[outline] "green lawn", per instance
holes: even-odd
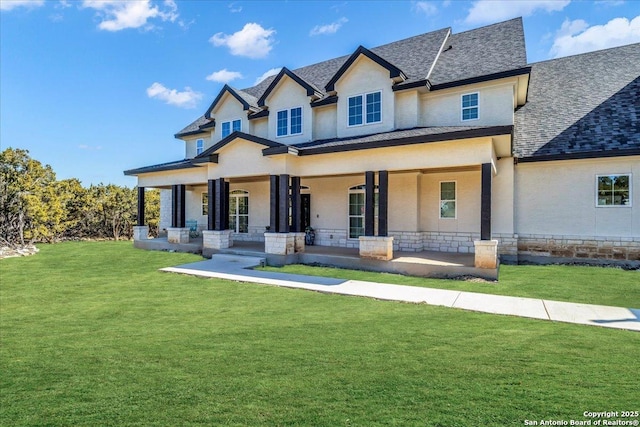
[[[638,354],[640,335],[636,332],[486,314],[415,304],[400,303],[161,273],[156,269],[200,259],[193,255],[135,250],[129,242],[67,243],[41,247],[41,252],[33,257],[0,260],[0,426],[185,426],[189,425],[278,426],[523,426],[525,420],[582,419],[583,411],[638,410]]]
[[[640,270],[628,271],[617,268],[609,268],[585,266],[546,265],[548,266],[500,265],[499,282],[478,282],[458,280],[429,279],[396,274],[380,273],[325,267],[298,265],[289,265],[281,268],[271,267],[264,267],[263,270],[287,273],[396,284],[514,296],[583,303],[626,307],[631,308],[640,308]]]

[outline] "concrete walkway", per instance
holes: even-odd
[[[640,331],[640,309],[583,304],[459,291],[359,281],[251,270],[251,268],[264,265],[264,259],[256,257],[216,254],[209,260],[173,267],[163,268],[162,271],[238,281],[304,289],[337,294],[369,297],[379,299],[436,305],[488,313],[508,315],[629,330]]]

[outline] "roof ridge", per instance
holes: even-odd
[[[488,28],[500,25],[502,25],[508,22],[517,21],[523,22],[521,16],[502,21],[487,25],[475,28],[470,29],[463,31],[455,33],[452,32],[452,35],[456,35],[463,34]]]
[[[640,47],[640,41],[635,43],[631,43],[619,46],[610,47],[586,52],[579,53],[556,58],[552,58],[540,61],[534,62],[527,64],[530,66],[562,60],[588,55],[606,52],[607,51],[629,47],[637,45]]]

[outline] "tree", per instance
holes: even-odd
[[[55,182],[55,174],[49,165],[44,166],[38,161],[31,158],[27,150],[9,148],[0,153],[0,236],[8,243],[12,244],[19,243],[24,245],[26,238],[31,241],[51,239],[53,230],[58,226],[62,213],[57,195],[53,186]]]

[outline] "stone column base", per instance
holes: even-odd
[[[190,240],[189,236],[190,228],[168,228],[167,233],[168,243],[189,243]]]
[[[231,230],[202,230],[203,242],[203,248],[218,249],[225,249],[233,246],[233,241],[231,237]]]
[[[301,252],[305,252],[305,233],[303,232],[297,232],[295,233],[291,233],[294,237],[294,251],[297,253]]]
[[[134,241],[144,240],[148,240],[149,238],[149,226],[144,225],[146,226],[134,226],[133,229],[133,237]]]
[[[294,233],[264,233],[265,241],[265,253],[283,255],[289,255],[295,253],[295,238]]]
[[[497,240],[480,240],[478,241],[474,241],[475,251],[475,268],[492,269],[497,268],[498,264],[498,256],[497,252],[498,242]]]
[[[359,251],[360,257],[382,260],[391,260],[393,257],[393,237],[367,236],[359,236]]]

